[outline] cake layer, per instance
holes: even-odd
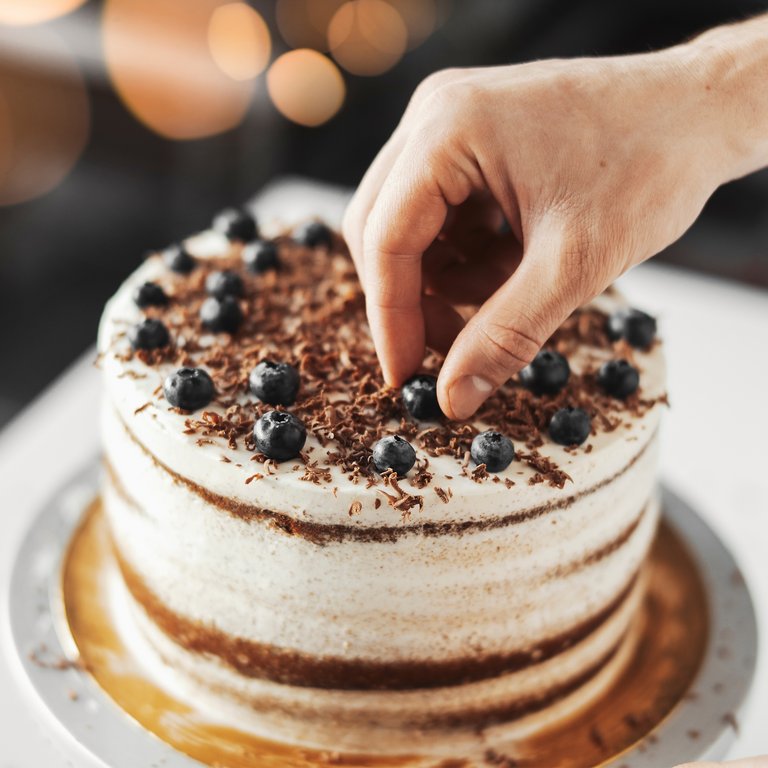
[[[471,658],[479,676],[523,663],[531,654],[555,653],[560,645],[587,634],[630,583],[645,557],[656,526],[657,506],[649,503],[656,461],[656,438],[639,450],[630,470],[568,504],[528,518],[510,521],[504,510],[498,510],[501,523],[485,529],[423,534],[417,528],[393,540],[318,540],[292,534],[266,516],[247,519],[226,513],[155,462],[113,413],[106,410],[103,420],[111,479],[105,487],[105,508],[121,558],[138,580],[173,614],[247,642],[298,653],[371,662],[411,661],[411,675],[440,676],[429,672],[430,662],[445,660],[448,670],[465,668]],[[364,670],[357,685],[365,684]]]
[[[437,754],[448,754],[459,745],[476,744],[494,733],[494,738],[511,739],[531,733],[587,704],[613,683],[631,657],[643,618],[641,608],[645,585],[644,573],[635,583],[618,610],[589,640],[578,643],[555,659],[546,660],[527,669],[476,682],[430,689],[394,691],[322,689],[282,684],[240,674],[215,656],[192,652],[175,642],[148,616],[143,606],[136,603],[122,580],[115,580],[113,605],[126,636],[145,660],[151,674],[182,699],[193,697],[200,707],[218,720],[272,739],[304,743],[322,748],[401,753],[406,744]]]

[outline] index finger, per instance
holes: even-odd
[[[444,223],[449,206],[462,202],[470,194],[470,186],[467,178],[428,156],[424,149],[418,149],[409,141],[384,183],[370,213],[364,234],[365,287],[368,319],[386,383],[397,386],[419,368],[423,359],[425,344],[424,318],[421,307],[422,281],[421,265],[423,253],[439,234]]]

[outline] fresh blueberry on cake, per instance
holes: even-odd
[[[178,244],[167,247],[163,254],[166,266],[169,270],[182,275],[187,275],[195,268],[196,262],[186,249],[184,245]]]
[[[268,411],[257,420],[253,432],[256,448],[269,458],[279,462],[294,458],[298,456],[306,441],[306,429],[304,425],[294,414],[283,411]]]
[[[377,471],[383,473],[389,470],[401,477],[405,476],[413,466],[416,460],[416,454],[411,444],[398,435],[382,437],[373,447],[372,459]]]
[[[227,208],[215,216],[213,223],[213,229],[226,237],[230,241],[237,241],[246,243],[258,238],[258,228],[255,218],[250,214],[242,209],[232,208]]]
[[[624,359],[605,361],[598,371],[597,382],[606,393],[610,396],[623,399],[636,392],[639,385],[639,373],[637,369]]]
[[[152,306],[165,306],[168,302],[168,297],[162,287],[155,283],[148,281],[137,287],[134,293],[134,301],[139,308],[146,308]]]
[[[272,405],[290,406],[295,402],[300,384],[300,377],[298,371],[288,363],[266,360],[261,362],[254,368],[249,377],[250,391],[262,402]]]
[[[200,319],[204,327],[214,333],[226,332],[231,334],[237,331],[243,319],[242,311],[236,298],[230,295],[224,295],[220,298],[212,296],[204,301],[200,309]]]
[[[208,373],[200,368],[193,368],[183,367],[166,377],[163,386],[163,394],[168,403],[175,407],[191,411],[195,411],[203,408],[209,404],[213,398],[215,390],[214,384]]]
[[[514,458],[515,454],[513,445],[509,438],[493,430],[487,430],[476,435],[471,444],[470,452],[472,460],[478,465],[484,465],[489,472],[497,473],[507,468]]]
[[[293,233],[293,237],[296,242],[310,248],[323,248],[330,249],[333,244],[333,234],[330,228],[322,222],[318,221],[312,221],[296,228]]]
[[[591,420],[589,414],[581,408],[567,407],[560,409],[554,413],[549,423],[549,435],[554,442],[565,446],[581,445],[587,438],[591,431]]]
[[[552,395],[556,394],[567,384],[570,374],[570,368],[568,362],[564,356],[553,350],[544,349],[538,352],[533,361],[520,371],[519,377],[522,384],[536,394],[547,394]]]
[[[233,271],[229,270],[213,271],[207,276],[205,286],[208,294],[222,300],[225,296],[242,297],[244,290],[243,280],[240,275]]]
[[[643,627],[649,552],[659,517],[656,486],[660,420],[666,404],[663,347],[651,322],[637,318],[617,291],[607,291],[566,319],[525,373],[504,383],[470,420],[456,422],[440,414],[435,385],[444,357],[427,348],[417,374],[398,388],[384,383],[366,318],[365,301],[351,258],[337,232],[299,236],[292,227],[261,219],[262,241],[253,242],[254,225],[237,214],[183,241],[194,270],[171,270],[162,252],[148,257],[106,305],[98,336],[105,391],[101,420],[104,455],[103,507],[115,560],[114,607],[131,650],[172,690],[223,725],[267,739],[333,754],[425,754],[424,765],[452,759],[470,747],[482,758],[495,733],[526,733],[544,739],[551,724],[574,716],[622,679]],[[141,307],[134,299],[147,282],[158,286],[171,300]],[[165,327],[170,342],[149,349],[134,336],[162,342],[162,332],[135,331],[150,319]],[[605,332],[619,315],[622,319],[616,340]]]
[[[136,350],[153,350],[170,344],[170,337],[167,328],[160,320],[154,319],[146,319],[135,325],[128,330],[128,337],[132,347]]]
[[[612,340],[625,339],[633,348],[644,349],[649,348],[655,337],[657,329],[657,324],[655,318],[638,309],[622,308],[612,314],[608,319],[607,330],[609,336]]]
[[[256,240],[249,243],[243,248],[242,255],[242,259],[248,270],[254,273],[262,273],[279,268],[279,263],[278,250],[276,244],[267,240]]]
[[[409,379],[402,387],[402,393],[403,403],[408,413],[415,419],[419,420],[434,421],[443,416],[437,397],[437,376],[426,374],[420,374]]]

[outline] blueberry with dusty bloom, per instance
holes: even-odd
[[[498,432],[490,430],[477,434],[471,443],[470,455],[476,465],[484,464],[489,472],[497,473],[506,469],[515,457],[514,447],[509,438]]]
[[[415,463],[416,457],[415,451],[409,442],[398,435],[383,437],[376,443],[373,449],[373,462],[376,469],[379,473],[392,470],[400,477],[405,476]]]
[[[157,349],[166,346],[170,343],[170,336],[166,327],[160,320],[154,319],[146,319],[129,329],[128,334],[128,338],[131,344],[134,349],[149,350]]]
[[[279,462],[292,459],[298,456],[306,441],[306,428],[299,418],[291,413],[283,411],[269,411],[261,416],[256,422],[253,429],[253,435],[256,448],[267,457]]]
[[[215,390],[213,381],[210,376],[204,369],[198,368],[182,367],[165,379],[163,389],[166,400],[173,406],[190,411],[198,410],[208,405],[213,398]]]

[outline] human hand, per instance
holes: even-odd
[[[553,60],[506,67],[440,71],[418,87],[397,129],[369,169],[347,211],[343,230],[365,289],[370,325],[386,381],[396,386],[421,366],[425,344],[447,353],[437,384],[441,408],[451,418],[469,417],[492,391],[529,362],[555,329],[576,308],[602,291],[621,273],[672,243],[690,226],[717,185],[744,172],[744,158],[723,136],[724,114],[714,106],[728,97],[713,92],[697,54],[683,46],[658,53],[607,59]],[[453,307],[458,304],[482,305],[466,324]],[[502,212],[512,231],[499,234]]]

